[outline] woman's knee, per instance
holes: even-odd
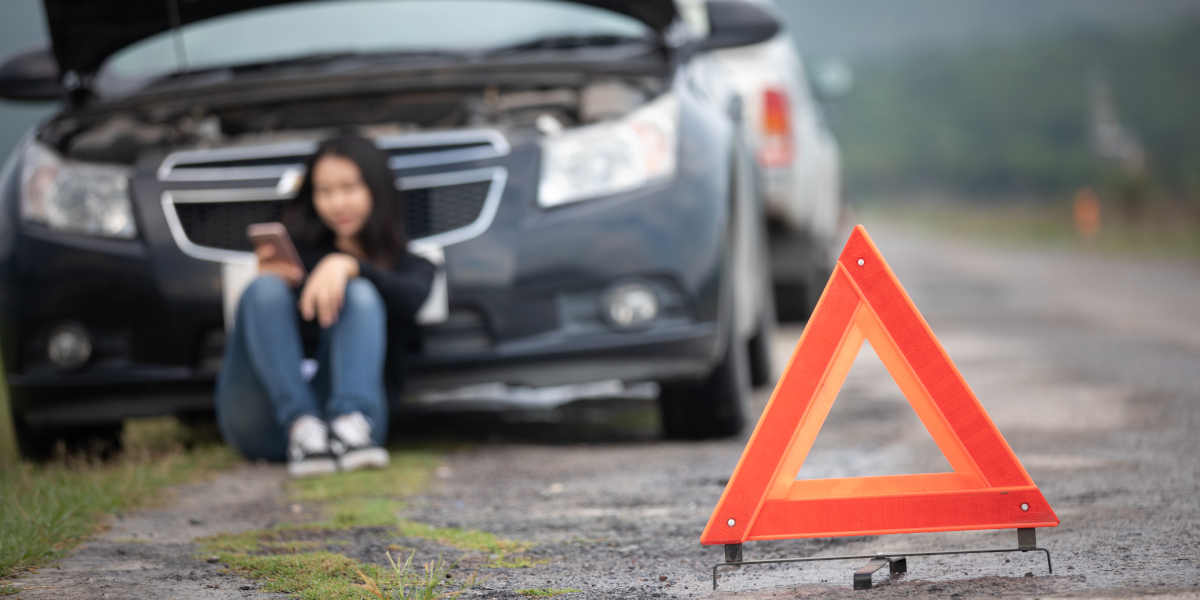
[[[357,277],[348,282],[345,291],[343,305],[343,311],[352,311],[358,313],[377,314],[382,316],[386,314],[385,306],[381,295],[370,281],[361,277]]]
[[[256,277],[244,290],[239,302],[239,310],[258,310],[275,311],[285,307],[291,308],[295,306],[295,295],[290,286],[278,276],[270,274],[264,274]]]

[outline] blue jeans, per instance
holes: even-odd
[[[296,292],[277,276],[263,275],[254,279],[241,296],[216,387],[216,411],[219,428],[225,440],[250,459],[285,460],[289,426],[298,416],[309,415],[326,420],[358,411],[371,423],[373,439],[382,446],[386,438],[387,412],[383,380],[383,369],[387,340],[385,304],[375,287],[364,278],[354,278],[346,287],[343,306],[335,324],[321,331],[317,373],[310,383],[300,373],[303,354]]]

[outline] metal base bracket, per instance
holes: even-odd
[[[1017,530],[1018,536],[1018,548],[1025,550],[1036,549],[1036,529],[1032,528],[1021,528]]]
[[[870,589],[872,586],[872,577],[874,573],[885,566],[889,567],[889,577],[895,577],[904,575],[907,571],[906,559],[903,557],[895,558],[884,556],[880,556],[871,559],[867,564],[855,571],[853,578],[853,589],[857,590]]]
[[[1039,551],[1045,553],[1049,575],[1053,573],[1050,550],[1036,546],[1035,529],[1029,528],[1018,529],[1018,548],[922,552],[913,552],[891,553],[887,555],[855,555],[824,557],[751,560],[743,560],[743,551],[742,544],[725,544],[725,562],[714,565],[712,569],[713,589],[718,588],[718,570],[722,567],[729,567],[751,565],[862,559],[869,559],[868,563],[855,571],[853,577],[853,590],[871,589],[873,574],[885,566],[889,567],[889,578],[893,579],[907,573],[907,557],[965,554],[998,553]]]

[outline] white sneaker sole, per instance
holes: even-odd
[[[311,459],[298,462],[292,462],[288,463],[288,472],[291,477],[306,477],[325,474],[335,473],[337,470],[337,462],[332,458],[324,458],[320,459]]]
[[[389,463],[389,457],[386,450],[379,447],[374,447],[349,451],[339,457],[339,466],[342,471],[351,471],[366,468],[381,468],[386,467]]]

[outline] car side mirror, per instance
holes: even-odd
[[[701,50],[708,50],[744,46],[764,42],[772,38],[782,30],[782,24],[779,18],[762,5],[742,0],[707,0],[706,5],[710,33],[700,43]]]
[[[59,81],[59,70],[57,61],[49,48],[40,48],[26,51],[10,56],[0,64],[0,98],[25,101],[57,100],[63,96],[64,90]]]

